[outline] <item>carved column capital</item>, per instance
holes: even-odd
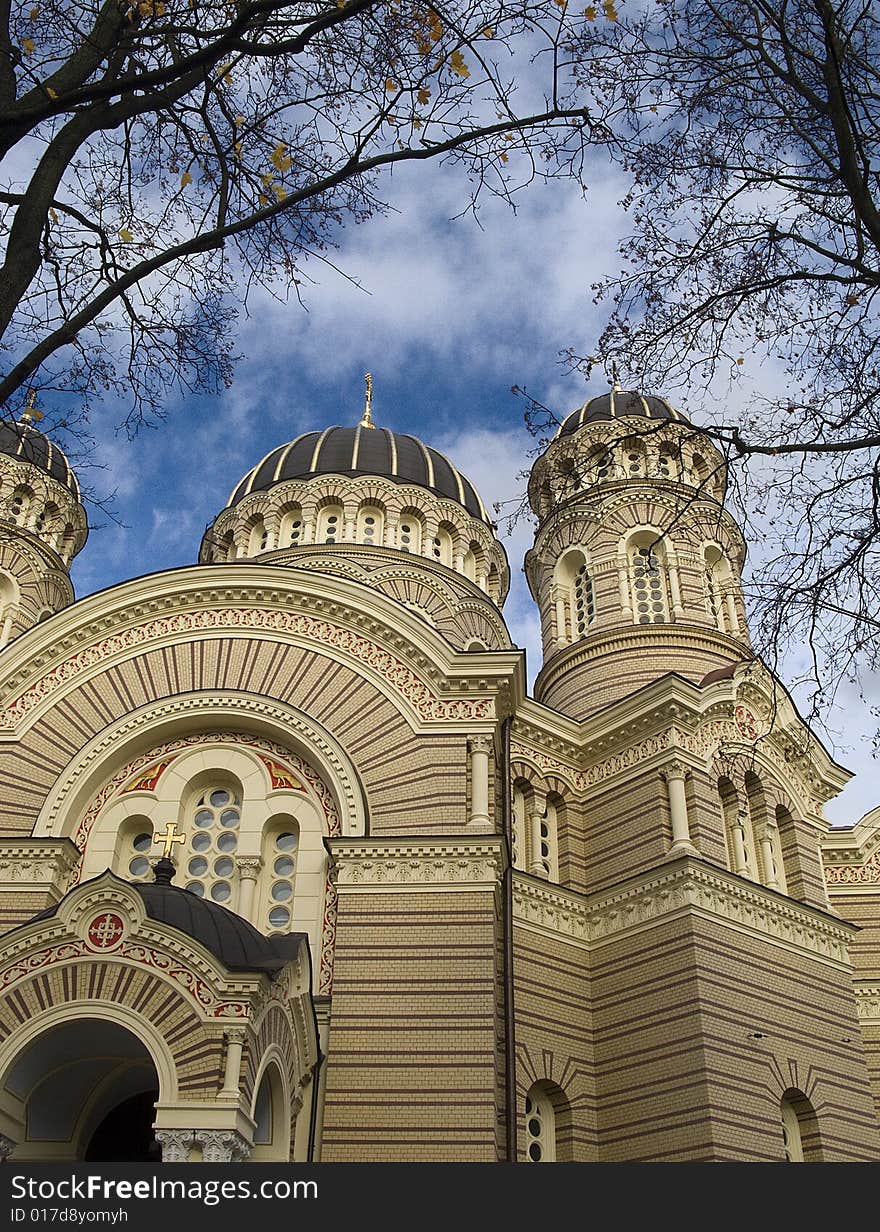
[[[192,1130],[170,1129],[155,1129],[155,1136],[161,1147],[163,1163],[188,1163],[190,1151],[195,1142]]]
[[[237,857],[236,864],[240,879],[256,881],[262,868],[262,861],[260,857]]]
[[[202,1151],[202,1161],[206,1163],[217,1163],[242,1162],[248,1158],[252,1147],[238,1131],[231,1129],[222,1130],[196,1130],[196,1141]]]
[[[689,778],[691,773],[690,767],[683,761],[677,758],[675,758],[666,763],[660,772],[661,778],[668,782],[674,780],[685,780]]]
[[[468,747],[471,753],[489,755],[493,747],[493,741],[491,736],[485,735],[468,736]]]

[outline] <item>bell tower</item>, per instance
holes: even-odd
[[[77,480],[64,453],[32,424],[38,415],[31,390],[27,408],[18,421],[0,420],[0,650],[16,636],[72,603],[74,595],[69,573],[70,562],[86,541],[88,529]]]
[[[527,554],[524,570],[541,614],[543,665],[534,689],[537,699],[579,720],[673,671],[696,683],[710,672],[751,657],[740,578],[745,556],[745,543],[735,521],[723,508],[727,463],[709,439],[663,398],[625,391],[616,386],[608,393],[592,398],[565,419],[553,441],[532,468],[528,499],[539,520],[534,546]]]

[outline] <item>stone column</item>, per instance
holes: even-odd
[[[223,1086],[219,1093],[221,1098],[238,1098],[240,1091],[240,1075],[242,1055],[246,1034],[244,1028],[230,1028],[225,1031],[226,1050],[225,1069]]]
[[[765,829],[760,841],[763,868],[767,887],[778,890],[780,886],[776,863],[772,828],[768,825]]]
[[[662,771],[666,782],[671,818],[673,843],[669,853],[673,855],[688,854],[695,855],[699,854],[691,841],[685,789],[685,783],[688,773],[687,767],[679,761],[673,761]]]
[[[732,827],[732,834],[734,853],[735,872],[741,876],[749,876],[749,867],[745,844],[746,826],[746,812],[740,808],[736,814]]]
[[[253,916],[253,906],[255,890],[262,864],[260,857],[242,857],[235,860],[239,875],[239,914],[250,923],[254,923]]]
[[[484,832],[491,829],[489,806],[489,754],[492,747],[492,742],[490,736],[473,736],[468,739],[468,747],[470,752],[471,774],[471,807],[469,821],[469,826]]]
[[[547,878],[547,871],[544,865],[541,850],[542,839],[541,832],[541,826],[546,818],[543,799],[536,796],[533,800],[528,816],[529,824],[530,856],[528,871],[534,875]]]

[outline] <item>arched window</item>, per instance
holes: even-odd
[[[726,631],[724,571],[725,562],[720,548],[715,545],[707,545],[703,550],[703,558],[704,594],[707,611],[714,625],[722,632]]]
[[[357,542],[373,546],[382,546],[384,539],[384,513],[379,507],[366,505],[359,508],[357,523]]]
[[[538,1084],[534,1084],[528,1092],[525,1101],[525,1128],[526,1132],[525,1153],[527,1162],[556,1162],[556,1131],[554,1107],[546,1091]]]
[[[662,544],[657,542],[655,537],[652,542],[642,537],[630,544],[629,552],[634,620],[640,624],[668,622],[668,603],[665,553]]]
[[[676,453],[674,447],[667,445],[661,445],[658,456],[658,474],[660,478],[673,479],[677,477],[678,469],[676,459]]]
[[[159,846],[153,844],[153,824],[149,819],[143,816],[128,817],[120,826],[117,837],[116,849],[115,870],[120,877],[133,881],[153,881],[153,866],[160,854]]]
[[[289,1101],[285,1101],[283,1081],[277,1066],[274,1062],[269,1062],[263,1072],[255,1097],[252,1115],[255,1125],[253,1138],[254,1146],[249,1158],[249,1162],[288,1162],[290,1149],[290,1118]]]
[[[590,452],[587,462],[587,472],[591,482],[599,482],[613,476],[614,462],[612,452],[605,446],[596,446]]]
[[[576,639],[586,635],[589,627],[595,619],[595,605],[592,581],[587,570],[586,561],[580,566],[575,574],[572,592],[573,605],[572,618],[573,631]]]
[[[10,506],[10,517],[14,521],[24,525],[33,497],[33,493],[27,486],[21,485],[13,491]]]
[[[708,467],[706,462],[701,454],[695,453],[692,458],[691,467],[691,472],[694,483],[698,487],[703,487],[708,477]]]
[[[422,549],[422,530],[420,518],[410,510],[405,510],[400,516],[398,527],[398,545],[400,550],[419,555]]]
[[[729,866],[734,873],[758,881],[758,863],[751,817],[745,801],[741,801],[732,783],[727,778],[721,778],[718,783],[719,796],[721,800],[727,846]]]
[[[57,531],[57,524],[59,516],[58,506],[51,502],[49,502],[40,509],[35,520],[34,527],[36,534],[42,534],[54,531]]]
[[[260,930],[269,933],[285,933],[290,930],[292,919],[292,908],[300,839],[299,826],[295,819],[288,815],[278,815],[268,822],[263,832],[262,851],[263,871],[260,902],[257,906],[254,922]]]
[[[783,1149],[786,1162],[822,1162],[821,1144],[817,1117],[812,1104],[802,1091],[790,1089],[783,1095],[780,1106]]]
[[[440,526],[432,540],[431,549],[431,557],[448,567],[452,567],[453,559],[453,540],[452,535],[446,527]]]
[[[318,524],[317,543],[336,543],[342,540],[343,518],[343,511],[340,505],[326,505],[319,511]]]
[[[269,535],[268,530],[261,516],[253,519],[249,535],[248,548],[248,556],[254,556],[268,549]]]
[[[179,857],[183,873],[184,888],[199,897],[205,897],[235,911],[237,903],[237,872],[234,855],[237,850],[241,815],[241,791],[217,778],[216,782],[196,792],[186,812],[183,825],[187,840]]]
[[[643,477],[646,473],[646,459],[644,445],[639,441],[631,439],[624,443],[625,462],[627,478]]]
[[[303,518],[302,511],[298,506],[285,511],[281,521],[279,533],[279,547],[296,546],[302,541],[303,531]]]
[[[512,797],[512,843],[511,862],[514,868],[523,870],[527,869],[526,850],[526,834],[527,826],[525,794],[521,788],[514,786]]]

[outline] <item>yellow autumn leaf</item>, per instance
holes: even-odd
[[[501,161],[505,163],[508,162],[508,154],[502,150],[500,157]]]
[[[470,76],[470,72],[465,62],[461,50],[454,50],[449,57],[449,63],[452,71],[461,77],[466,78]]]
[[[417,100],[420,105],[425,105],[429,102],[431,95],[430,89],[423,87],[418,89],[417,94]]]
[[[258,200],[260,204],[264,206],[268,204],[268,197],[261,191],[258,195]]]
[[[272,172],[267,172],[262,174],[261,179],[264,186],[269,186],[272,182],[274,177]]]
[[[854,306],[859,303],[859,299],[858,295],[850,293],[846,298],[845,301],[847,305]]]
[[[36,45],[34,39],[27,37],[22,40],[22,46],[25,56],[29,57],[33,54]]]
[[[240,159],[242,154],[243,142],[240,140],[234,144],[234,158]]]
[[[57,92],[50,86],[46,86],[45,89],[48,96],[52,101],[57,100],[58,96]]]
[[[230,69],[231,71],[231,62],[227,62],[218,66],[217,65],[216,73],[223,85],[229,85],[232,79]]]
[[[398,88],[397,82],[392,78],[387,78],[385,82],[385,88],[386,92],[390,93],[394,93]]]
[[[185,187],[193,182],[193,178],[189,171],[185,171],[181,177],[181,188]]]
[[[270,157],[271,163],[279,170],[283,172],[289,170],[293,162],[292,158],[287,153],[287,148],[286,144],[282,142],[278,142]]]
[[[494,37],[494,28],[488,26],[483,29],[482,34],[484,38],[491,39]]]
[[[444,32],[444,28],[439,16],[434,10],[431,10],[429,20],[429,34],[433,42],[437,42],[442,39]]]
[[[588,21],[593,22],[597,19],[597,8],[593,5],[588,5],[584,11],[584,16]]]
[[[126,243],[132,242],[134,238],[132,232],[127,228],[122,228],[119,232],[119,237]]]
[[[511,133],[505,133],[504,136],[506,141],[511,142],[514,140],[514,135]]]
[[[50,208],[49,213],[50,217],[53,222],[57,222],[58,218],[57,214],[54,208]]]
[[[420,56],[426,56],[430,54],[432,45],[430,40],[423,35],[419,34],[416,37],[416,47],[417,51]]]
[[[421,119],[415,117],[412,122],[413,128],[417,131],[421,129],[423,125]]]
[[[737,365],[743,365],[745,361],[744,362],[744,357],[740,356],[741,357],[738,357],[736,361]]]
[[[233,121],[234,125],[239,126],[245,124],[245,117],[241,115],[236,115]]]
[[[39,7],[35,6],[30,9],[29,16],[29,20],[36,20],[39,14]]]
[[[603,7],[604,14],[609,21],[614,22],[618,21],[618,14],[613,0],[604,0]]]
[[[567,6],[567,0],[554,0],[554,2],[559,8],[564,10]]]
[[[272,190],[277,200],[280,202],[286,199],[288,195],[287,190],[282,185],[276,184],[272,184]]]

